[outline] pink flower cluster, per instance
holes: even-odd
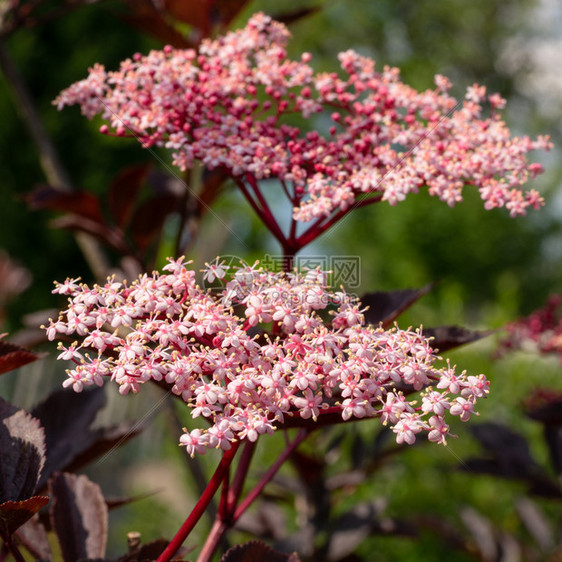
[[[549,139],[512,138],[499,112],[506,102],[496,94],[487,96],[484,86],[472,85],[461,103],[448,94],[451,84],[443,76],[435,76],[436,89],[419,92],[401,82],[398,69],[387,67],[376,73],[374,61],[351,50],[339,54],[341,73],[315,73],[309,63],[311,55],[305,52],[298,61],[287,58],[286,47],[290,35],[286,27],[260,12],[251,18],[245,28],[202,43],[199,52],[168,47],[145,56],[138,54],[122,63],[119,71],[107,72],[102,65],[93,66],[88,78],[69,87],[54,102],[60,107],[77,103],[89,119],[98,113],[110,124],[101,126],[101,132],[136,136],[144,147],[163,146],[172,150],[175,164],[184,170],[200,160],[208,169],[223,168],[241,187],[251,188],[257,180],[277,177],[294,207],[294,219],[304,222],[329,216],[334,212],[347,210],[356,200],[385,200],[393,205],[423,187],[451,206],[462,200],[462,189],[469,184],[478,189],[487,209],[506,206],[512,216],[525,213],[528,206],[539,207],[543,201],[535,189],[524,193],[520,187],[542,170],[541,165],[528,162],[526,154],[533,149],[549,149]],[[295,125],[294,116],[313,121],[302,129]],[[325,134],[305,131],[311,129],[325,129]],[[485,104],[490,108],[488,117],[483,116]]]
[[[444,443],[450,429],[444,418],[446,411],[466,422],[474,412],[475,401],[488,393],[489,384],[484,375],[457,374],[452,366],[435,367],[436,355],[419,330],[389,329],[365,324],[359,302],[342,291],[333,293],[326,286],[326,275],[317,269],[302,273],[271,273],[256,265],[229,267],[217,261],[206,268],[204,277],[222,279],[221,288],[204,290],[196,284],[195,272],[186,268],[183,258],[166,265],[163,273],[146,274],[130,284],[110,280],[103,286],[89,287],[73,279],[57,285],[53,292],[68,295],[68,308],[46,327],[48,338],[76,342],[65,345],[59,342],[60,358],[75,362],[64,384],[78,392],[90,385],[102,385],[107,377],[117,383],[122,394],[137,392],[145,381],[165,381],[188,405],[194,418],[202,416],[210,421],[210,427],[186,432],[180,441],[192,455],[213,447],[228,450],[234,440],[256,440],[260,434],[272,432],[291,417],[316,422],[322,415],[338,413],[344,419],[380,416],[383,423],[390,423],[399,443],[413,443],[420,432],[426,432],[430,441]],[[407,400],[407,394],[420,390],[421,402]]]
[[[507,337],[500,343],[504,349],[526,348],[529,344],[541,353],[557,353],[562,361],[562,295],[554,294],[549,297],[548,301],[544,307],[535,311],[529,316],[507,326]]]

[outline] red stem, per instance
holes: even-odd
[[[278,224],[273,214],[270,209],[268,204],[259,187],[258,183],[253,176],[247,174],[247,179],[257,198],[266,217],[266,225],[281,243],[284,246],[285,237]]]
[[[344,210],[339,211],[325,222],[323,223],[325,216],[318,219],[300,236],[296,240],[296,245],[298,245],[299,249],[304,247],[318,237],[353,210],[381,201],[382,197],[381,195],[367,198],[355,202],[354,205]]]
[[[289,443],[274,465],[269,469],[256,486],[248,495],[240,505],[236,508],[237,496],[233,503],[229,505],[230,511],[227,517],[221,517],[220,511],[196,562],[209,562],[225,532],[232,526],[260,494],[265,486],[273,477],[289,456],[309,434],[311,430],[307,429],[302,429],[292,442],[293,443]],[[232,489],[236,488],[240,486],[240,491],[250,462],[254,447],[250,447],[250,445],[256,445],[248,443],[245,453],[245,460],[241,457],[241,463],[233,484]],[[244,473],[243,477],[238,475]]]
[[[233,510],[237,504],[244,484],[255,449],[257,442],[253,442],[247,441],[242,452],[231,487],[230,488],[228,496],[228,506],[230,510]]]
[[[265,226],[270,230],[274,237],[278,240],[282,247],[286,247],[286,239],[270,211],[269,207],[263,208],[258,204],[244,183],[244,181],[238,178],[234,178],[236,183],[249,203]],[[262,200],[263,196],[261,196]]]
[[[234,524],[256,499],[263,490],[266,485],[274,476],[286,460],[303,441],[307,438],[311,431],[310,429],[301,429],[293,441],[285,449],[278,458],[274,464],[265,474],[258,483],[248,494],[236,509],[232,518],[232,523]]]
[[[156,562],[169,562],[181,546],[191,531],[199,520],[221,484],[225,477],[233,460],[239,446],[241,442],[235,442],[228,451],[225,451],[219,464],[209,483],[190,514],[166,548],[158,558]]]
[[[214,522],[210,532],[204,545],[197,559],[197,562],[209,562],[211,559],[221,539],[225,533],[228,527],[226,522],[218,517],[217,517]]]

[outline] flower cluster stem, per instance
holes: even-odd
[[[181,546],[191,531],[199,520],[227,474],[239,446],[241,442],[234,442],[230,449],[224,452],[223,456],[208,485],[190,514],[166,548],[158,558],[156,562],[169,562]]]
[[[241,503],[237,505],[238,500],[252,457],[255,447],[255,443],[247,443],[242,455],[234,481],[229,488],[224,481],[223,498],[228,498],[228,502],[221,501],[221,507],[210,532],[198,558],[196,562],[209,562],[216,550],[221,539],[229,528],[230,529],[261,493],[287,459],[306,438],[310,433],[311,429],[302,429],[293,440],[287,446],[280,456]],[[224,507],[228,508],[225,512]]]
[[[236,522],[262,492],[267,483],[269,483],[283,464],[302,442],[307,438],[311,431],[310,429],[301,429],[293,441],[289,444],[270,468],[263,476],[258,483],[248,494],[236,509],[233,515],[233,523]]]

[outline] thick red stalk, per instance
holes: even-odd
[[[182,545],[189,534],[199,520],[227,474],[227,473],[241,442],[235,442],[229,450],[224,452],[223,456],[216,470],[203,493],[190,514],[166,548],[158,558],[156,562],[168,562]]]

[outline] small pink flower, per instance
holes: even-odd
[[[453,415],[458,415],[462,421],[466,422],[470,419],[471,415],[475,413],[474,410],[474,404],[466,399],[461,397],[457,397],[452,403],[449,411]]]
[[[416,435],[424,428],[417,414],[403,414],[392,429],[396,436],[396,442],[399,444],[406,443],[411,445],[416,441]]]

